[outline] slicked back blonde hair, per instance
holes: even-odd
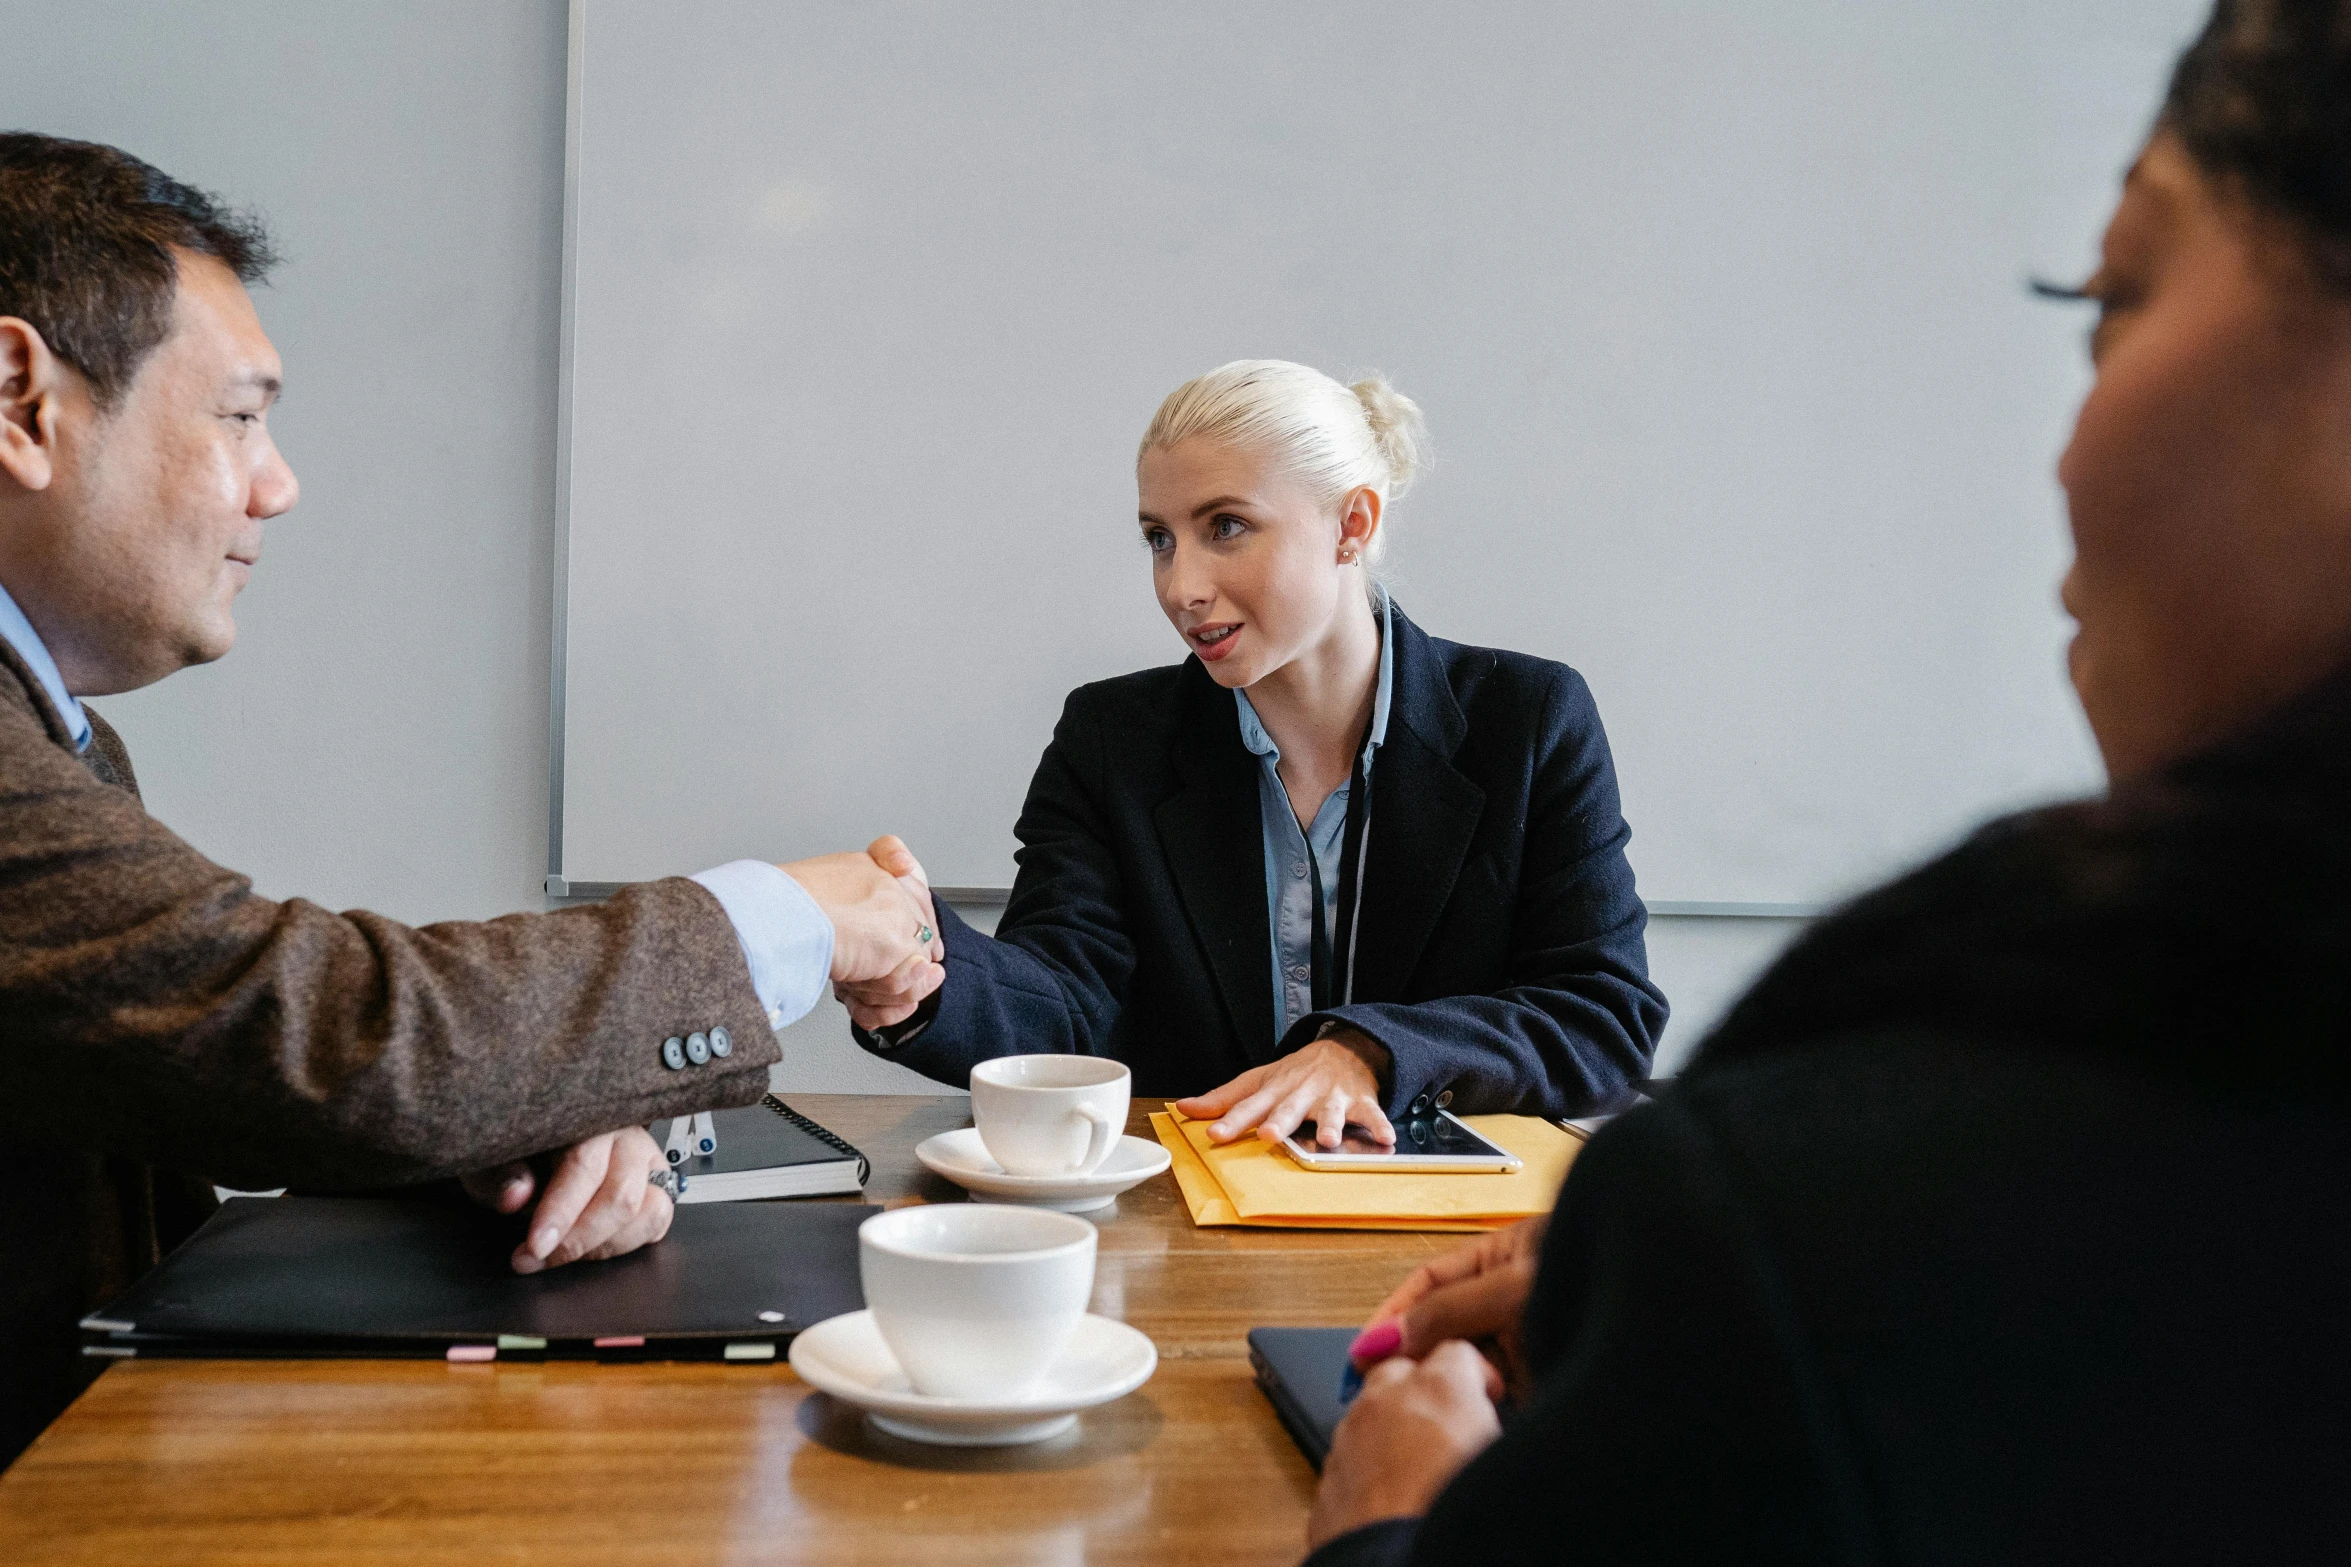
[[[1398,500],[1429,462],[1428,436],[1420,408],[1376,374],[1348,386],[1311,367],[1281,360],[1241,360],[1222,365],[1183,384],[1164,400],[1143,438],[1137,457],[1196,437],[1266,454],[1328,503],[1358,486],[1378,490],[1385,508]],[[1387,532],[1384,521],[1371,553],[1379,554]]]

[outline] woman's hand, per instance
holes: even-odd
[[[918,911],[921,924],[933,933],[922,961],[903,966],[896,972],[872,980],[834,984],[834,996],[848,1009],[854,1026],[867,1032],[897,1025],[910,1017],[943,981],[944,946],[926,872],[901,839],[887,834],[870,845],[866,854],[886,873],[897,879]]]
[[[1387,1519],[1420,1516],[1461,1469],[1501,1433],[1493,1402],[1501,1386],[1491,1366],[1466,1344],[1457,1341],[1440,1345],[1421,1361],[1393,1357],[1374,1368],[1334,1434],[1307,1529],[1310,1551],[1351,1530]]]
[[[1371,1365],[1391,1354],[1418,1360],[1446,1341],[1466,1341],[1478,1347],[1498,1369],[1513,1401],[1523,1400],[1531,1389],[1531,1375],[1523,1356],[1520,1326],[1537,1270],[1548,1216],[1539,1216],[1477,1238],[1442,1254],[1413,1272],[1374,1312],[1370,1323],[1350,1351],[1360,1367]]]
[[[1249,1070],[1213,1092],[1176,1101],[1176,1109],[1189,1119],[1216,1118],[1208,1130],[1211,1141],[1229,1142],[1254,1129],[1265,1140],[1278,1142],[1311,1118],[1317,1126],[1315,1141],[1323,1148],[1338,1149],[1346,1124],[1355,1124],[1381,1143],[1393,1144],[1396,1136],[1382,1108],[1380,1077],[1392,1062],[1388,1050],[1368,1036],[1346,1025],[1334,1025],[1317,1039],[1278,1060]]]
[[[585,1140],[564,1151],[547,1178],[526,1238],[509,1259],[516,1273],[529,1274],[572,1262],[617,1257],[662,1239],[670,1225],[674,1209],[667,1193],[651,1184],[650,1176],[667,1166],[664,1152],[645,1130],[634,1126]],[[539,1174],[530,1163],[519,1163],[463,1177],[462,1185],[475,1200],[499,1213],[517,1213],[539,1190]]]

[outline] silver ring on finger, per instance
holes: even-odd
[[[674,1202],[681,1200],[687,1182],[680,1173],[669,1167],[665,1166],[648,1174],[648,1184],[663,1191]]]
[[[935,938],[932,928],[926,923],[919,927],[915,938],[918,944],[926,946]]]

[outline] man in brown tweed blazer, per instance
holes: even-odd
[[[85,1382],[77,1319],[149,1266],[211,1206],[207,1185],[370,1188],[464,1176],[479,1199],[512,1213],[537,1200],[514,1261],[521,1271],[616,1254],[661,1237],[671,1213],[648,1120],[755,1100],[778,1053],[772,1026],[808,1010],[827,981],[890,980],[915,1000],[939,982],[938,947],[916,897],[864,853],[779,866],[750,861],[633,887],[597,907],[411,929],[375,915],[265,899],[144,813],[121,741],[80,699],[138,688],[230,649],[232,601],[258,559],[263,521],[293,506],[297,484],[266,429],[281,370],[244,289],[270,262],[258,228],[118,150],[24,134],[0,134],[0,1105],[24,1179],[0,1216],[0,1463],[15,1455]]]

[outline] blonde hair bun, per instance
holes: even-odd
[[[1418,474],[1429,465],[1431,455],[1426,421],[1419,406],[1376,373],[1356,382],[1349,388],[1362,408],[1368,428],[1386,462],[1390,477],[1383,498],[1391,502],[1404,494]]]
[[[1241,360],[1222,365],[1181,385],[1161,404],[1140,445],[1138,456],[1197,437],[1266,453],[1329,501],[1357,487],[1375,488],[1388,504],[1399,498],[1431,461],[1427,429],[1420,407],[1376,374],[1348,386],[1309,366],[1281,360]],[[1387,535],[1384,526],[1374,540],[1375,555]]]

